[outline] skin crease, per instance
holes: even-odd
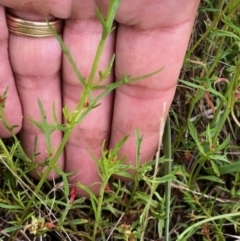
[[[114,96],[110,95],[101,101],[101,105],[90,113],[83,122],[74,129],[65,150],[65,154],[58,159],[58,166],[68,171],[76,171],[70,179],[70,184],[75,186],[79,181],[88,186],[98,194],[100,179],[97,172],[95,163],[89,153],[89,148],[96,157],[100,156],[103,139],[112,147],[125,135],[129,135],[129,139],[121,151],[121,156],[127,155],[127,163],[135,164],[135,129],[138,128],[140,135],[144,136],[141,152],[141,162],[143,163],[151,160],[156,151],[160,117],[166,118],[174,95],[178,77],[187,47],[196,13],[200,0],[154,0],[150,2],[146,0],[123,0],[116,15],[117,29],[107,40],[103,55],[100,61],[99,70],[105,69],[114,51],[116,55],[115,71],[104,82],[108,83],[120,79],[123,73],[134,77],[149,73],[163,67],[161,72],[149,78],[117,89]],[[40,98],[46,111],[47,120],[53,123],[52,112],[52,104],[55,103],[58,119],[61,120],[61,107],[67,105],[72,110],[76,107],[81,87],[64,55],[62,58],[60,47],[54,38],[32,39],[11,34],[8,36],[3,7],[0,8],[0,23],[3,30],[0,34],[0,59],[3,63],[0,68],[0,91],[9,86],[9,89],[5,112],[11,124],[18,124],[19,128],[14,131],[18,132],[22,123],[23,127],[20,133],[21,141],[28,155],[32,157],[34,137],[38,136],[37,162],[42,162],[48,155],[43,134],[30,123],[29,118],[40,121],[40,114],[37,105],[37,98]],[[63,39],[83,76],[88,77],[99,40],[101,36],[101,26],[95,16],[95,7],[98,6],[102,13],[106,14],[109,0],[71,0],[34,0],[0,0],[0,5],[10,8],[15,15],[25,19],[38,20],[51,16],[66,19],[64,28]],[[61,141],[61,132],[55,132],[52,137],[53,153]],[[5,138],[9,133],[0,125],[0,135]],[[51,173],[49,179],[58,177],[55,173]],[[23,123],[21,111],[20,101],[23,108]],[[166,106],[166,112],[162,111],[164,102]],[[79,195],[87,195],[85,194],[79,190]],[[96,74],[94,81],[99,78]],[[5,76],[9,76],[6,81]]]

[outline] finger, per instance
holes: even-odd
[[[18,126],[14,130],[15,134],[19,131],[21,127],[22,117],[22,112],[19,98],[15,86],[14,79],[9,60],[8,51],[8,31],[6,23],[5,12],[4,7],[0,6],[0,30],[1,28],[0,35],[0,75],[0,120],[1,120],[1,107],[2,109],[5,101],[5,108],[4,115],[8,122],[10,126]],[[5,138],[11,135],[10,131],[5,128],[2,121],[0,123],[0,138]],[[7,96],[6,101],[3,95],[7,89]]]
[[[79,182],[91,188],[93,192],[97,193],[99,189],[100,181],[96,163],[93,159],[92,155],[99,159],[101,155],[101,147],[104,140],[108,142],[109,137],[112,108],[112,95],[109,95],[99,102],[100,106],[92,110],[85,118],[73,131],[66,147],[66,172],[75,171],[70,181],[71,185],[75,185]],[[100,39],[101,39],[102,29],[101,25],[95,18],[94,6],[88,1],[87,6],[89,7],[84,11],[91,14],[91,16],[85,16],[81,14],[72,19],[66,21],[64,33],[64,41],[68,48],[79,70],[84,77],[88,79]],[[83,88],[72,69],[66,57],[64,55],[63,62],[63,96],[64,106],[68,106],[72,112],[76,107],[80,99]],[[99,65],[98,70],[104,70],[110,62],[114,49],[114,33],[107,40]],[[100,84],[105,84],[109,83],[114,79],[112,74]],[[94,82],[99,81],[98,71],[94,78]],[[94,96],[100,95],[100,91],[94,91]],[[76,10],[81,8],[75,7]],[[82,17],[86,20],[81,19]]]
[[[60,78],[61,56],[61,50],[57,41],[54,37],[40,38],[31,38],[10,34],[9,39],[9,49],[10,59],[13,70],[18,91],[23,109],[23,126],[20,135],[22,145],[29,157],[33,158],[38,163],[45,164],[38,167],[38,172],[43,173],[48,164],[47,162],[48,158],[54,154],[61,141],[61,131],[54,131],[50,138],[50,145],[46,146],[46,134],[32,123],[31,120],[32,119],[42,123],[45,118],[49,124],[55,124],[53,117],[53,104],[55,105],[56,115],[61,124],[61,93]],[[31,20],[43,20],[41,16],[33,16],[33,15],[15,11],[14,14],[21,18]],[[40,100],[45,111],[46,118],[42,116],[38,105],[38,99]],[[59,168],[63,168],[64,161],[63,154],[59,158],[57,164]],[[56,173],[52,172],[49,178],[51,179],[56,177]],[[33,146],[37,137],[37,147]]]
[[[72,8],[72,0],[37,0],[33,1],[25,0],[0,0],[0,4],[10,9],[13,9],[17,11],[25,12],[28,16],[31,15],[37,15],[42,17],[42,19],[48,18],[50,16],[54,16],[57,18],[65,19],[69,17],[70,17]]]
[[[195,0],[195,4],[191,5],[190,15],[186,18],[167,27],[167,22],[162,22],[159,27],[148,30],[144,30],[137,28],[142,24],[136,24],[137,27],[120,25],[118,29],[118,35],[116,49],[116,73],[117,79],[120,79],[123,73],[134,77],[150,73],[162,67],[164,69],[159,73],[142,81],[120,87],[116,91],[110,147],[112,147],[125,135],[129,135],[128,141],[121,151],[121,155],[127,155],[127,163],[136,165],[135,129],[139,130],[140,136],[143,136],[143,141],[141,147],[140,158],[142,163],[152,160],[157,148],[159,136],[159,128],[160,118],[166,119],[175,91],[179,74],[192,29],[198,2]],[[179,19],[176,15],[183,13],[179,11],[169,11],[179,21]],[[171,5],[173,10],[177,10]]]
[[[146,30],[160,28],[167,28],[179,25],[179,23],[182,23],[191,19],[200,1],[201,0],[184,0],[180,1],[174,0],[150,0],[152,1],[144,0],[137,0],[139,1],[131,0],[122,0],[115,17],[116,21],[124,25],[133,26],[139,29]],[[107,14],[109,4],[109,0],[96,0],[98,6],[102,13],[106,16]]]

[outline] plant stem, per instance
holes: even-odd
[[[165,225],[165,239],[166,241],[170,241],[171,239],[169,229],[170,231],[170,218],[171,194],[171,180],[170,180],[165,183],[165,210],[166,214]],[[170,122],[170,118],[168,117],[166,122],[165,127],[163,138],[163,150],[165,158],[170,159],[172,158],[171,137],[171,131]],[[171,172],[172,168],[172,162],[170,161],[168,161],[164,163],[164,174],[167,175]]]
[[[36,195],[37,195],[52,169],[56,163],[64,148],[69,138],[71,133],[74,128],[79,122],[79,120],[81,121],[85,115],[84,109],[84,105],[86,101],[88,96],[92,90],[94,77],[96,73],[99,64],[100,58],[104,48],[106,38],[105,37],[104,39],[102,34],[102,38],[99,43],[92,68],[90,74],[88,81],[83,91],[81,99],[75,111],[73,112],[72,117],[70,123],[68,123],[68,127],[69,127],[64,133],[61,143],[56,152],[53,158],[50,160],[49,165],[38,184],[35,191]],[[104,22],[102,22],[104,31],[105,30],[107,30],[107,35],[109,35],[112,28],[112,24],[116,13],[117,8],[120,4],[120,0],[111,0],[111,3],[108,12],[109,12],[108,17],[105,22],[105,26],[104,27]],[[22,220],[26,215],[27,213],[30,208],[32,203],[34,202],[35,196],[33,195],[29,201],[21,217]],[[90,108],[88,108],[88,111],[90,111]],[[62,43],[61,46],[63,46]]]

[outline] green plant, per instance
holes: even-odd
[[[211,1],[207,0],[202,1],[190,46],[187,52],[177,91],[163,135],[163,122],[161,122],[159,138],[163,140],[163,152],[159,147],[154,161],[141,166],[139,154],[136,159],[136,167],[131,167],[124,164],[124,158],[119,159],[118,153],[128,137],[123,138],[113,149],[106,150],[103,142],[101,159],[95,159],[99,167],[99,173],[102,179],[99,196],[95,196],[88,187],[78,184],[83,189],[89,193],[90,199],[76,198],[74,188],[70,191],[68,180],[70,174],[57,169],[55,163],[63,149],[74,126],[81,121],[93,108],[97,108],[99,100],[119,86],[145,78],[160,71],[136,78],[124,75],[115,83],[103,86],[100,82],[110,74],[114,61],[114,55],[107,68],[99,73],[98,86],[93,81],[106,38],[113,29],[112,24],[119,0],[112,0],[106,20],[96,11],[98,17],[103,27],[103,32],[89,78],[85,79],[78,70],[71,55],[59,36],[55,35],[84,89],[76,110],[72,112],[65,106],[63,113],[66,124],[61,124],[56,118],[54,104],[52,109],[55,125],[49,124],[45,117],[44,107],[39,99],[38,103],[42,116],[42,122],[31,121],[44,132],[49,154],[53,153],[50,138],[54,130],[61,130],[64,134],[63,141],[54,155],[49,155],[47,162],[48,169],[37,184],[27,173],[37,167],[34,162],[25,154],[17,137],[12,133],[13,127],[9,126],[3,114],[5,100],[7,96],[7,91],[0,96],[0,115],[5,125],[14,136],[8,140],[0,140],[0,206],[1,240],[34,240],[48,238],[63,240],[174,240],[228,240],[229,235],[239,236],[239,191],[240,181],[239,172],[240,168],[239,155],[239,79],[240,73],[239,46],[240,32],[239,18],[240,1],[232,0]],[[129,168],[136,169],[132,183],[122,182],[112,178],[112,174],[127,177]],[[59,183],[46,181],[47,175],[53,169],[62,177]],[[143,137],[136,129],[136,153],[140,152]],[[103,89],[102,93],[94,99],[91,94],[94,89]]]

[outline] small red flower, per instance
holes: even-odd
[[[46,222],[46,225],[48,229],[52,229],[56,227],[57,226],[53,223],[48,222],[47,224]]]
[[[77,188],[75,187],[73,187],[70,194],[70,201],[69,199],[70,204],[72,204],[76,196],[77,190]]]
[[[111,188],[109,184],[107,184],[105,188],[105,192],[108,193],[115,194],[115,193]]]

